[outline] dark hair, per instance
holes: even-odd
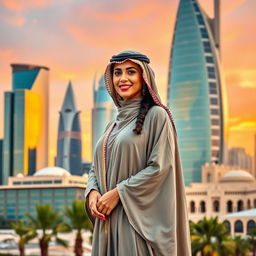
[[[143,126],[145,118],[149,110],[152,106],[156,105],[146,85],[144,88],[145,95],[144,95],[142,100],[141,103],[138,116],[137,115],[136,125],[134,129],[133,130],[134,133],[138,135],[141,134],[141,133]]]

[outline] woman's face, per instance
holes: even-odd
[[[118,63],[117,62],[114,66],[113,77],[113,81],[114,87],[117,93],[125,100],[130,99],[137,98],[142,96],[142,86],[143,84],[142,71],[139,65],[129,60],[128,60],[120,64]]]

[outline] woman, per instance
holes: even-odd
[[[107,89],[118,109],[118,114],[115,120],[108,125],[104,134],[97,143],[92,167],[90,171],[87,188],[85,193],[87,213],[94,224],[92,256],[146,256],[150,255],[165,256],[191,256],[190,244],[184,187],[174,124],[169,109],[162,104],[156,88],[153,71],[150,67],[148,57],[138,52],[132,51],[125,51],[112,57],[105,71],[105,83]]]

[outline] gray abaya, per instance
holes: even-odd
[[[141,98],[137,98],[118,102],[118,114],[116,120],[108,126],[105,133],[98,142],[94,153],[93,166],[90,172],[85,197],[89,194],[92,189],[96,189],[102,194],[117,187],[120,198],[119,202],[106,221],[101,220],[96,218],[94,225],[92,256],[165,256],[190,256],[190,242],[183,179],[176,137],[175,129],[168,113],[162,106],[152,106],[146,116],[141,135],[136,135],[133,131],[140,106]],[[87,205],[87,212],[92,219],[90,212]]]

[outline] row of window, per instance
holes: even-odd
[[[237,220],[234,224],[234,232],[237,233],[243,233],[244,231],[243,222],[241,220]],[[249,220],[247,223],[246,233],[248,234],[250,231],[256,229],[256,224],[254,220]],[[228,232],[231,232],[231,225],[229,221],[227,220],[226,220],[222,223],[224,223],[226,227]]]
[[[227,213],[231,213],[235,211],[241,211],[245,209],[244,203],[242,200],[238,200],[236,205],[236,209],[235,209],[233,201],[229,200],[226,204],[226,211]],[[219,212],[220,210],[220,204],[219,200],[215,200],[212,205],[212,208],[213,212]],[[201,201],[199,204],[199,208],[198,211],[202,213],[205,213],[206,211],[206,203],[205,201]],[[194,201],[191,201],[189,205],[189,208],[191,213],[195,213],[196,211],[196,206]],[[247,209],[251,209],[252,207],[251,200],[248,199],[247,202]],[[253,203],[253,207],[256,208],[256,199],[254,199]]]

